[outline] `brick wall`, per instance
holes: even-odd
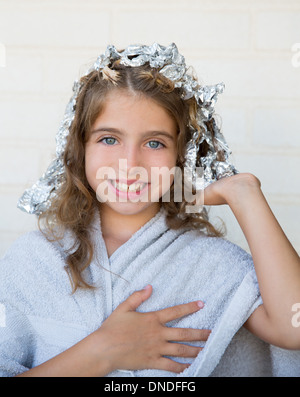
[[[18,198],[45,170],[55,150],[55,135],[71,92],[72,83],[110,42],[120,48],[132,43],[152,44],[155,40],[164,45],[175,42],[186,58],[187,63],[193,65],[201,81],[208,84],[224,81],[227,89],[220,99],[216,109],[223,121],[223,131],[233,152],[233,158],[239,170],[253,172],[261,180],[264,192],[272,208],[288,237],[300,253],[299,217],[300,213],[300,43],[300,4],[300,0],[130,0],[126,1],[116,0],[43,0],[0,0],[0,252],[0,256],[17,236],[35,227],[35,217],[23,213],[15,207]],[[221,216],[227,224],[228,238],[247,249],[247,245],[235,219],[227,207],[212,209],[213,219],[217,220],[216,216]]]

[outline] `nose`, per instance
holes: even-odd
[[[131,144],[126,146],[122,154],[122,158],[119,158],[119,179],[130,180],[135,180],[139,179],[144,178],[143,180],[147,181],[149,177],[144,175],[146,172],[142,166],[142,154],[138,145]]]
[[[127,165],[129,172],[130,170],[130,168],[137,167],[139,167],[141,164],[141,154],[139,148],[135,145],[128,145],[125,150],[124,157],[127,161]]]

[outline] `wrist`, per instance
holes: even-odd
[[[63,377],[102,377],[108,374],[113,370],[110,365],[110,363],[104,353],[104,349],[101,341],[94,332],[66,350],[45,362],[21,374],[22,377]]]
[[[260,187],[261,185],[259,180],[252,174],[245,173],[243,174],[238,174],[233,177],[228,178],[228,182],[222,190],[222,196],[224,201],[231,207],[248,203],[255,197],[257,197],[257,195],[262,193]]]
[[[88,350],[91,358],[92,356],[93,364],[98,377],[105,376],[116,369],[114,363],[113,359],[113,355],[109,346],[109,342],[103,332],[102,333],[100,328],[88,336],[89,340]]]

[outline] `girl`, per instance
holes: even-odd
[[[44,229],[26,234],[16,241],[1,262],[0,301],[5,309],[5,326],[0,328],[0,373],[4,376],[175,376],[261,376],[300,375],[300,328],[292,325],[293,307],[300,299],[300,260],[274,217],[262,193],[259,180],[252,174],[239,174],[227,159],[229,151],[213,117],[213,106],[222,86],[201,87],[189,73],[175,45],[164,47],[155,44],[151,46],[131,46],[121,52],[110,46],[85,76],[77,83],[57,140],[57,156],[43,177],[21,199],[18,207],[39,215],[39,221],[44,220]],[[220,231],[211,224],[201,205],[229,205],[245,234],[253,257],[223,238]],[[199,186],[199,181],[204,183],[204,204]],[[199,178],[199,167],[203,167],[203,177]],[[178,198],[178,187],[182,195]]]

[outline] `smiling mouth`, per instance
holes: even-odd
[[[109,181],[114,188],[121,192],[132,193],[138,193],[142,191],[148,184],[149,183],[141,182],[136,181],[138,182],[129,183],[131,184],[121,182],[114,180],[109,180]]]

